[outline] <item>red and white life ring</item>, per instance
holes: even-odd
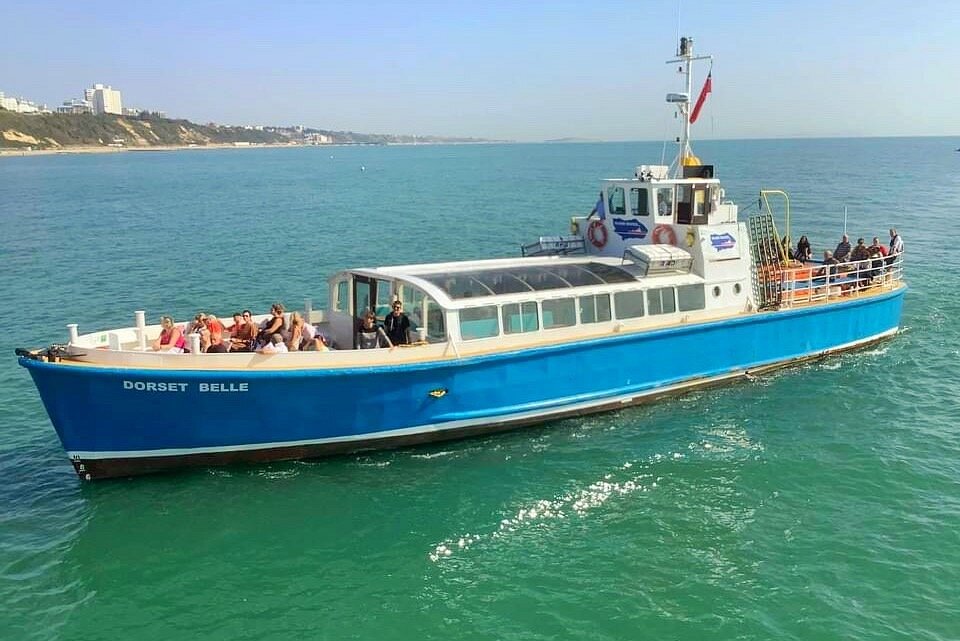
[[[590,224],[587,231],[587,237],[594,246],[601,249],[606,245],[608,238],[608,232],[602,220],[593,220]]]
[[[655,227],[652,234],[652,239],[655,244],[666,244],[675,245],[677,244],[677,240],[675,232],[671,226],[662,224]]]

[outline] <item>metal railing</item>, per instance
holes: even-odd
[[[890,256],[870,258],[858,261],[841,262],[836,264],[827,264],[817,261],[809,261],[801,265],[794,261],[789,265],[782,266],[780,275],[782,288],[781,306],[788,307],[803,304],[850,297],[858,297],[879,291],[896,289],[903,278],[904,253],[899,253]]]

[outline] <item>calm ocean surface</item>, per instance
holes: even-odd
[[[67,322],[78,322],[82,332],[132,323],[134,309],[186,318],[201,309],[223,315],[245,306],[263,313],[275,299],[300,309],[306,296],[325,306],[327,276],[337,268],[515,255],[521,242],[566,231],[569,215],[591,210],[600,178],[630,175],[635,164],[659,162],[663,145],[653,143],[265,149],[0,158],[0,297],[8,306],[0,343],[0,639],[459,639],[958,639],[960,624],[960,247],[960,138],[704,142],[696,146],[702,160],[716,164],[729,196],[753,213],[759,188],[785,188],[793,199],[793,237],[806,232],[818,252],[837,244],[847,205],[851,238],[881,236],[894,224],[906,239],[908,292],[901,335],[877,346],[741,384],[618,412],[452,444],[307,462],[213,469],[90,484],[77,481],[25,370],[17,367],[12,349],[65,340]]]

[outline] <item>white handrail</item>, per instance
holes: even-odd
[[[880,290],[892,290],[903,280],[903,264],[904,256],[902,252],[896,254],[834,264],[826,265],[818,261],[811,261],[800,265],[783,267],[780,275],[781,295],[781,304],[788,307],[796,305],[843,297],[857,297]]]

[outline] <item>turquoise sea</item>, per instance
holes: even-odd
[[[792,195],[794,238],[806,232],[817,251],[835,246],[848,207],[850,236],[887,239],[886,228],[897,225],[906,243],[909,291],[900,335],[879,345],[739,384],[617,412],[449,444],[316,461],[215,469],[86,484],[76,480],[26,371],[16,365],[12,349],[66,340],[65,323],[78,322],[82,331],[132,324],[134,309],[185,318],[202,309],[223,315],[245,306],[262,313],[277,299],[296,309],[306,297],[325,305],[327,276],[337,268],[516,255],[520,243],[566,230],[569,216],[591,210],[600,178],[630,175],[637,164],[659,162],[665,151],[660,143],[251,149],[0,158],[0,297],[7,306],[0,378],[0,638],[13,640],[560,639],[960,639],[960,261],[957,216],[960,200],[960,137],[702,142],[695,147],[744,210],[755,211],[759,188],[783,188]]]

